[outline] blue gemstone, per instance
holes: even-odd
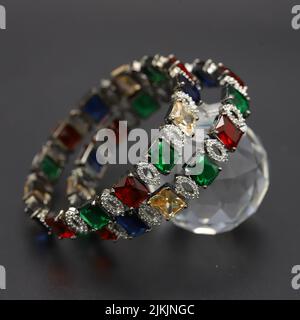
[[[102,165],[98,162],[97,157],[97,150],[95,149],[93,149],[90,153],[87,160],[88,165],[95,171],[98,173],[101,171],[102,167]]]
[[[131,214],[133,215],[128,215],[120,216],[116,217],[116,220],[119,225],[125,229],[129,236],[136,237],[145,233],[149,228],[136,214]]]
[[[181,82],[183,82],[182,89],[185,93],[189,95],[195,102],[196,103],[198,103],[201,99],[201,97],[199,89],[194,85],[186,78],[184,76],[180,75],[179,80]]]
[[[204,86],[209,87],[217,87],[219,85],[217,80],[214,79],[205,74],[195,74]]]
[[[95,95],[91,97],[84,106],[83,109],[83,111],[89,115],[97,122],[98,122],[107,114],[109,110],[105,103],[102,100],[98,95]]]

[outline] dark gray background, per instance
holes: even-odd
[[[300,298],[300,293],[291,288],[291,266],[300,264],[299,159],[299,66],[300,32],[291,29],[291,8],[297,1],[233,1],[165,0],[161,1],[129,0],[25,0],[0,0],[6,5],[8,29],[0,32],[0,108],[1,112],[0,241],[0,263],[7,268],[7,291],[0,291],[0,299],[19,298],[61,299],[72,298],[81,299],[138,298],[235,299]],[[191,61],[195,58],[211,58],[229,65],[247,81],[252,99],[253,113],[249,123],[261,137],[269,154],[271,171],[271,188],[257,215],[233,232],[213,237],[192,235],[169,224],[166,230],[157,231],[132,241],[117,243],[61,242],[43,246],[36,241],[32,225],[24,213],[21,199],[23,183],[33,156],[40,148],[54,124],[66,115],[71,105],[77,101],[86,90],[108,74],[115,66],[155,52],[166,54],[173,52],[183,60]]]

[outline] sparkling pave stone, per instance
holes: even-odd
[[[261,143],[249,127],[247,132],[241,141],[238,148],[235,153],[231,155],[230,161],[224,164],[222,172],[213,184],[204,192],[200,193],[199,199],[191,200],[189,204],[189,208],[175,218],[173,222],[177,225],[183,228],[198,234],[214,234],[232,230],[256,212],[262,201],[269,187],[269,173],[267,157],[266,153]]]
[[[124,176],[118,183],[114,185],[115,196],[126,205],[131,208],[135,208],[139,207],[142,202],[148,198],[148,192],[149,192],[146,186],[136,178],[133,176]]]
[[[195,125],[198,118],[198,114],[197,114],[196,110],[190,108],[183,102],[178,100],[174,102],[172,110],[169,116],[170,120],[176,125],[188,136],[192,136],[194,132],[195,128]]]
[[[220,141],[224,144],[226,148],[230,150],[234,150],[237,146],[243,134],[243,132],[237,127],[232,122],[229,118],[230,117],[222,115],[219,119],[216,124],[215,129],[218,133],[216,134]]]
[[[87,225],[85,223],[81,218],[79,215],[79,211],[75,208],[71,207],[66,211],[64,215],[64,219],[66,223],[67,226],[76,233],[83,234],[87,234],[89,230],[88,229]]]
[[[188,199],[194,199],[199,197],[199,192],[197,184],[191,179],[189,177],[185,176],[177,176],[176,178],[175,187],[175,191],[183,196]]]
[[[160,211],[163,216],[168,220],[172,218],[180,211],[186,207],[187,205],[184,199],[173,191],[171,187],[167,186],[162,188],[155,194],[149,199],[148,204],[152,207]]]
[[[160,175],[158,171],[154,165],[150,163],[146,162],[142,162],[138,163],[136,171],[140,179],[147,184],[155,186],[160,184]]]
[[[144,204],[139,209],[138,213],[141,219],[149,226],[157,226],[161,224],[162,220],[162,216],[159,211],[152,207]]]
[[[107,189],[105,189],[102,194],[100,200],[102,206],[106,211],[115,216],[117,216],[124,213],[124,207],[121,201],[117,199],[114,195],[110,194],[110,191]]]

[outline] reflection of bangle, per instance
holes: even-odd
[[[160,224],[162,218],[171,219],[188,205],[189,199],[198,198],[199,186],[206,187],[219,175],[220,164],[228,159],[227,150],[234,151],[246,128],[244,119],[249,113],[247,90],[242,81],[230,70],[209,60],[205,62],[195,61],[193,65],[184,65],[173,56],[165,57],[157,55],[153,58],[144,58],[139,62],[135,61],[130,65],[123,66],[113,71],[111,80],[103,81],[99,89],[94,89],[80,103],[78,108],[72,110],[67,120],[59,125],[41,151],[34,159],[31,173],[27,179],[24,192],[24,201],[28,212],[61,238],[75,238],[79,235],[96,231],[102,239],[131,238],[149,231],[151,227]],[[152,156],[153,141],[142,162],[135,165],[134,170],[114,185],[112,189],[105,189],[100,195],[96,194],[97,181],[104,175],[106,167],[97,162],[96,153],[99,143],[94,139],[88,145],[76,161],[76,166],[67,182],[67,193],[71,208],[58,214],[49,211],[53,192],[53,185],[58,179],[67,160],[69,153],[75,149],[85,135],[93,129],[107,127],[116,131],[118,120],[127,120],[129,128],[136,127],[140,119],[145,119],[158,109],[162,101],[169,102],[172,95],[171,107],[166,117],[166,124],[161,127],[159,135],[155,141],[159,156],[156,163],[148,163]],[[193,144],[195,130],[201,121],[202,103],[200,95],[200,86],[222,86],[222,102],[219,114],[205,136],[204,148],[199,148],[191,159],[184,165],[176,164],[176,158],[180,153],[180,149],[184,143]],[[170,146],[170,161],[166,163],[161,152],[165,144]],[[190,174],[196,162],[201,164],[201,172]],[[174,178],[174,185],[166,182],[166,176]]]

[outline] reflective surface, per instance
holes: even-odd
[[[269,187],[269,172],[267,154],[258,138],[249,127],[247,133],[242,139],[235,153],[231,154],[228,162],[222,165],[222,171],[212,185],[205,190],[201,190],[199,198],[191,201],[188,208],[178,215],[173,221],[176,225],[197,234],[214,234],[229,231],[236,227],[256,212],[260,205]]]

